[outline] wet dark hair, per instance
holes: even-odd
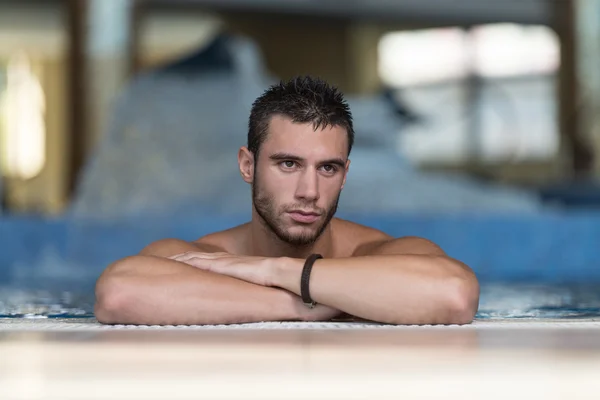
[[[258,158],[259,151],[266,138],[271,117],[275,115],[281,115],[289,118],[296,123],[312,123],[315,130],[329,126],[339,126],[346,129],[348,136],[348,155],[350,154],[354,140],[354,134],[352,117],[350,109],[341,92],[337,88],[318,78],[304,76],[281,82],[268,88],[253,104],[249,119],[248,140],[248,149]]]

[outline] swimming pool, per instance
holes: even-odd
[[[505,319],[576,319],[581,320],[600,319],[600,284],[580,285],[506,284],[484,284],[481,289],[480,308],[476,318],[480,320]],[[38,319],[59,318],[93,318],[94,294],[89,291],[26,289],[28,288],[0,287],[0,318],[17,318]]]
[[[543,319],[600,319],[600,248],[597,244],[600,237],[600,212],[546,213],[536,215],[500,214],[386,215],[344,215],[349,219],[375,227],[397,237],[408,235],[422,236],[439,244],[450,255],[463,261],[474,269],[482,285],[478,319],[487,320],[510,319],[514,320]],[[228,228],[244,221],[244,216],[234,215],[226,217],[199,212],[185,217],[139,216],[117,221],[105,220],[84,221],[68,218],[48,219],[13,217],[3,218],[0,227],[0,318],[92,318],[95,280],[110,262],[138,251],[152,241],[166,237],[193,240],[203,234]]]

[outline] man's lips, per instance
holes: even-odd
[[[298,222],[305,223],[310,223],[314,222],[319,219],[320,215],[320,214],[313,211],[297,210],[293,210],[288,212],[292,219]]]

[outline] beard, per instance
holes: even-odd
[[[252,187],[252,197],[254,209],[261,218],[264,226],[270,231],[280,240],[285,243],[296,246],[308,246],[314,244],[324,231],[337,211],[341,191],[337,196],[335,200],[325,212],[323,209],[316,209],[319,214],[323,218],[318,227],[312,230],[299,233],[290,232],[285,226],[282,217],[285,212],[295,209],[307,209],[305,208],[315,209],[314,204],[306,203],[300,203],[278,210],[275,201],[275,195],[262,191],[256,173]]]

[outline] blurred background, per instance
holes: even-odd
[[[248,220],[250,213],[250,192],[237,173],[236,150],[245,143],[248,115],[253,100],[272,83],[304,73],[322,77],[345,91],[354,115],[357,134],[349,180],[341,199],[339,215],[385,230],[394,236],[419,235],[438,242],[450,255],[467,262],[485,283],[584,284],[600,281],[600,185],[600,162],[595,156],[600,148],[600,0],[358,0],[350,1],[322,0],[0,0],[0,284],[8,294],[1,305],[32,302],[10,290],[27,288],[90,295],[97,276],[113,260],[134,253],[153,240],[170,236],[192,241],[201,235]]]

